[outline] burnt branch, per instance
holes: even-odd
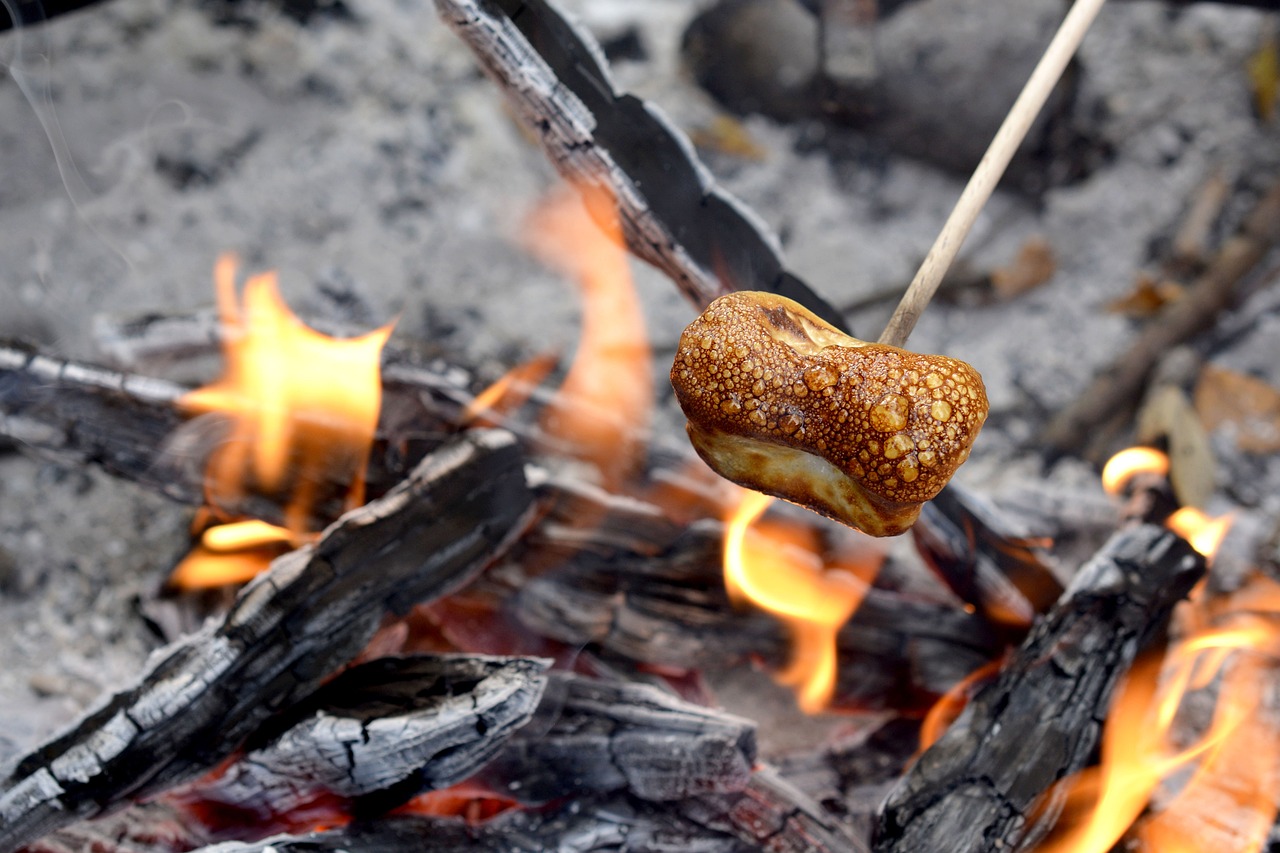
[[[320,833],[276,836],[252,843],[226,843],[200,849],[199,853],[387,853],[589,853],[656,853],[660,851],[700,853],[751,853],[757,849],[727,833],[710,830],[676,813],[673,809],[622,798],[595,800],[575,800],[550,811],[519,810],[505,813],[474,827],[459,819],[415,816],[391,817]]]
[[[93,816],[125,800],[153,793],[208,769],[239,747],[270,715],[310,694],[324,677],[363,649],[388,610],[403,614],[412,604],[447,594],[475,576],[520,531],[531,505],[521,454],[509,433],[475,432],[428,456],[407,480],[380,499],[350,513],[328,528],[317,543],[283,556],[243,590],[223,620],[156,653],[149,668],[135,685],[109,698],[62,735],[34,751],[17,765],[0,796],[0,850],[8,851],[76,819]]]
[[[1075,402],[1055,416],[1043,433],[1043,442],[1062,453],[1079,450],[1105,424],[1141,397],[1142,389],[1158,360],[1173,347],[1209,327],[1220,312],[1230,304],[1239,284],[1280,241],[1280,185],[1279,181],[1260,199],[1237,234],[1228,240],[1184,297],[1171,304],[1145,327],[1132,344],[1114,363],[1095,378]]]
[[[226,422],[210,414],[193,420],[183,414],[177,402],[190,390],[182,385],[90,364],[48,357],[24,346],[0,344],[0,436],[16,442],[21,449],[72,464],[97,466],[112,476],[137,483],[182,503],[198,506],[205,504],[205,464],[207,453],[225,433]],[[419,365],[392,352],[383,367],[384,402],[377,441],[366,474],[370,494],[381,494],[405,477],[410,466],[457,431],[463,409],[472,396],[466,389],[471,377],[462,369],[438,363]],[[279,501],[267,496],[245,493],[231,506],[219,507],[228,514],[282,523],[284,514]],[[340,501],[333,499],[316,509],[313,521],[318,528],[340,514]],[[343,495],[349,484],[345,479],[320,484],[319,494]]]
[[[551,511],[513,553],[512,563],[549,569],[523,582],[513,597],[518,620],[538,634],[573,645],[594,644],[614,655],[634,661],[693,669],[728,665],[757,656],[776,664],[786,659],[791,640],[777,620],[761,612],[735,610],[724,589],[721,570],[723,526],[707,519],[683,527],[672,522],[654,506],[632,499],[616,498],[553,480],[539,487]],[[855,614],[837,635],[840,670],[834,702],[839,708],[924,710],[955,682],[999,654],[1002,645],[984,618],[941,603],[918,600],[872,586]],[[584,532],[571,522],[586,515],[596,521],[595,531]]]
[[[1055,782],[1083,768],[1095,750],[1113,689],[1147,639],[1165,624],[1173,607],[1205,572],[1204,560],[1175,534],[1147,524],[1119,531],[1077,575],[1060,601],[1046,614],[1000,672],[996,680],[981,691],[946,732],[896,785],[882,808],[874,848],[879,853],[931,850],[967,851],[1014,850],[1028,837],[1030,814],[1040,795]]]
[[[481,776],[490,786],[527,803],[542,803],[566,796],[624,791],[646,801],[673,801],[700,794],[740,791],[748,785],[756,755],[754,722],[678,700],[652,686],[591,679],[555,672],[535,719],[515,736]]]
[[[589,33],[570,23],[550,0],[435,0],[439,15],[474,52],[482,68],[497,84],[524,125],[538,138],[552,163],[565,179],[583,192],[590,207],[601,190],[614,201],[630,251],[667,275],[700,311],[715,298],[736,289],[766,290],[793,298],[836,325],[844,325],[839,313],[783,267],[777,242],[753,212],[716,185],[686,137],[652,103],[616,90],[602,51]],[[593,215],[613,218],[609,209],[593,209]]]
[[[267,823],[320,799],[338,798],[347,801],[355,814],[376,814],[394,808],[420,792],[444,788],[466,779],[484,766],[533,715],[545,688],[547,660],[458,655],[424,656],[382,658],[348,669],[250,738],[245,755],[212,780],[196,782],[176,796],[208,806],[217,804]]]

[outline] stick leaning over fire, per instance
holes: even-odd
[[[222,620],[156,654],[148,671],[133,687],[109,698],[72,728],[19,762],[0,798],[0,851],[10,851],[56,828],[185,779],[211,767],[235,750],[271,713],[309,694],[325,676],[354,657],[373,635],[387,610],[403,613],[415,603],[449,593],[473,577],[509,544],[525,523],[532,502],[515,438],[501,431],[475,431],[427,457],[408,480],[379,499],[345,515],[326,530],[319,542],[283,556],[245,589]]]

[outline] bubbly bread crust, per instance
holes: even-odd
[[[965,460],[987,414],[987,400],[980,374],[966,363],[943,356],[919,354],[850,337],[791,300],[766,292],[737,292],[717,299],[682,334],[670,376],[677,398],[689,421],[688,432],[696,450],[716,471],[738,483],[807,506],[874,535],[893,535],[911,526],[922,503],[936,495]]]

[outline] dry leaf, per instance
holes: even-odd
[[[1206,429],[1211,431],[1226,424],[1235,426],[1237,446],[1244,452],[1266,454],[1280,451],[1280,391],[1263,380],[1212,365],[1206,365],[1201,373],[1194,394],[1195,408]]]
[[[710,125],[692,129],[689,133],[690,140],[698,147],[755,162],[764,161],[768,151],[756,143],[744,125],[739,121],[730,116],[720,114],[715,117]]]
[[[1186,394],[1176,385],[1162,385],[1153,389],[1147,396],[1138,415],[1136,442],[1146,445],[1155,445],[1163,438],[1167,446],[1170,467],[1169,480],[1180,505],[1204,508],[1215,489],[1215,462],[1206,431]]]
[[[1044,237],[1036,235],[1027,239],[1012,262],[1006,266],[994,269],[990,276],[992,286],[999,298],[1008,299],[1020,295],[1048,281],[1056,271],[1056,261],[1052,247]]]
[[[1275,114],[1277,100],[1280,95],[1280,44],[1273,30],[1265,36],[1257,52],[1250,58],[1247,68],[1259,117],[1264,121],[1270,122]]]
[[[1131,292],[1107,304],[1107,310],[1112,313],[1120,313],[1130,317],[1143,318],[1152,316],[1167,304],[1181,298],[1185,291],[1183,286],[1169,280],[1158,280],[1146,273],[1140,273]]]

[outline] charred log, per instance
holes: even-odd
[[[1171,611],[1205,572],[1204,560],[1176,535],[1147,524],[1121,530],[1077,575],[1063,597],[1038,624],[991,684],[980,692],[947,731],[898,783],[883,806],[873,849],[884,852],[929,850],[980,851],[1017,848],[1031,830],[1030,815],[1038,798],[1050,785],[1085,766],[1095,749],[1113,689],[1147,639],[1165,624]]]
[[[0,436],[16,442],[20,448],[72,464],[94,465],[115,476],[159,492],[179,502],[198,506],[206,502],[204,460],[226,426],[212,415],[191,420],[180,411],[179,399],[190,390],[178,384],[92,365],[48,357],[21,345],[0,345]],[[392,358],[383,368],[384,402],[376,445],[365,478],[371,495],[381,495],[400,481],[420,458],[457,432],[462,410],[470,398],[466,372],[443,364],[419,365],[408,359]],[[231,515],[282,523],[281,502],[263,495],[243,494],[234,506],[219,507]],[[320,506],[312,520],[318,529],[342,511],[337,498]],[[320,485],[319,494],[344,495],[349,485],[344,477]]]
[[[441,17],[475,53],[480,64],[501,89],[524,124],[539,139],[553,165],[571,183],[587,193],[588,205],[602,187],[615,203],[630,251],[668,275],[700,311],[714,298],[735,289],[769,290],[795,299],[838,326],[843,324],[839,313],[783,267],[775,236],[767,233],[754,213],[716,185],[685,136],[671,125],[655,105],[615,89],[603,53],[591,35],[570,23],[550,0],[436,0]],[[593,214],[612,218],[611,209],[593,210]]]
[[[628,499],[610,499],[603,504],[583,490],[569,490],[551,482],[539,491],[557,490],[549,515],[522,542],[515,558],[521,564],[556,567],[525,581],[515,593],[514,608],[517,618],[534,632],[572,645],[595,644],[608,653],[634,661],[692,669],[726,665],[756,656],[776,664],[784,660],[791,641],[776,620],[762,613],[734,611],[721,580],[723,526],[708,519],[680,528],[649,504]],[[852,619],[841,630],[837,639],[841,670],[834,703],[842,708],[923,710],[953,684],[1000,653],[1002,647],[986,620],[957,608],[872,587]],[[589,514],[604,533],[583,532],[571,519]]]
[[[598,800],[574,800],[549,811],[522,810],[507,812],[479,825],[469,825],[460,819],[415,816],[391,817],[329,831],[293,836],[276,836],[252,843],[226,843],[203,848],[198,853],[371,853],[542,853],[553,850],[562,853],[684,853],[749,853],[757,849],[730,834],[707,829],[670,808],[622,798]]]
[[[34,751],[15,767],[0,798],[0,850],[8,851],[76,819],[93,816],[125,800],[156,792],[210,768],[240,746],[271,714],[306,697],[328,673],[350,660],[370,639],[387,610],[403,613],[414,603],[446,594],[471,578],[504,549],[525,519],[531,503],[519,451],[508,433],[475,432],[425,458],[409,479],[380,499],[349,513],[329,528],[317,543],[286,555],[244,589],[222,621],[155,654],[148,672],[133,686],[109,698],[62,735]]]
[[[442,789],[471,776],[504,747],[510,737],[531,719],[546,685],[546,660],[457,655],[383,658],[350,668],[254,734],[246,745],[246,754],[214,779],[194,783],[175,795],[208,811],[223,810],[265,824],[318,800],[344,800],[353,814],[378,814],[400,805],[421,791]]]
[[[868,850],[864,840],[849,833],[829,814],[800,790],[766,766],[754,773],[747,788],[738,793],[697,797],[684,801],[678,806],[683,815],[708,829],[729,833],[750,845],[750,849],[778,853],[821,853],[825,851],[846,851],[860,853]]]
[[[748,785],[756,755],[754,722],[680,701],[651,686],[597,680],[555,672],[535,719],[515,736],[481,776],[488,785],[526,803],[542,803],[566,796],[624,791],[646,801],[671,801],[702,794],[740,791]]]

